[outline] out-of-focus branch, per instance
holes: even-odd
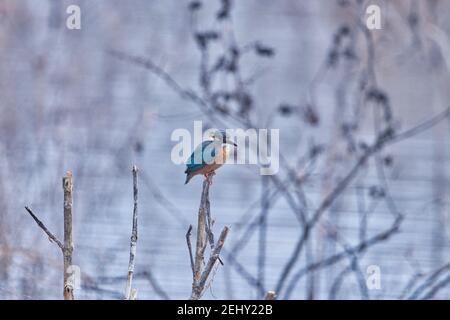
[[[132,55],[116,50],[109,50],[108,53],[120,60],[132,63],[141,66],[150,71],[166,82],[169,87],[176,92],[183,98],[188,98],[194,100],[198,103],[199,101],[202,105],[206,103],[199,97],[192,92],[186,90],[168,73],[160,67],[154,63],[150,59],[138,56]]]
[[[309,222],[306,224],[288,261],[284,267],[277,284],[276,288],[276,292],[281,292],[288,277],[292,269],[297,261],[305,243],[309,236],[311,230],[323,214],[335,200],[347,187],[359,171],[359,170],[366,162],[371,155],[379,149],[378,143],[377,143],[366,150],[349,172],[323,200],[320,205],[315,211]]]
[[[361,242],[354,246],[316,262],[310,264],[304,267],[299,270],[293,275],[284,295],[286,299],[291,295],[300,278],[307,274],[309,272],[318,270],[332,265],[348,257],[348,252],[352,252],[354,254],[360,254],[366,251],[371,247],[375,245],[380,242],[388,240],[392,236],[398,231],[404,216],[398,216],[394,221],[391,226],[387,229],[366,240]]]
[[[140,279],[148,281],[156,294],[162,299],[166,300],[170,300],[170,297],[160,284],[154,275],[152,271],[147,269],[146,271],[140,272],[133,272],[133,280]],[[99,283],[108,284],[122,282],[127,280],[127,276],[109,276],[105,277],[96,277],[96,282],[91,276],[88,283],[93,284]],[[123,291],[119,296],[123,299]],[[82,282],[85,286],[86,281]]]
[[[404,131],[395,135],[395,137],[388,143],[393,143],[401,141],[409,138],[419,134],[425,131],[430,129],[439,123],[443,120],[450,117],[450,106],[445,109],[445,110],[429,119],[410,129]]]
[[[155,292],[155,293],[163,299],[166,300],[170,300],[170,297],[158,282],[151,271],[145,271],[143,272],[134,276],[138,276],[143,275],[141,276],[148,280]]]
[[[447,287],[450,283],[450,273],[446,278],[438,282],[430,288],[430,290],[421,298],[425,300],[431,299],[441,290]]]
[[[258,271],[257,273],[258,281],[264,290],[265,284],[265,270],[266,262],[267,240],[267,230],[268,226],[267,219],[268,214],[270,205],[269,206],[268,200],[265,196],[269,187],[269,181],[265,175],[261,179],[262,190],[261,201],[261,213],[259,221],[259,229],[258,250],[257,265]]]
[[[346,276],[351,273],[352,269],[353,268],[349,265],[337,275],[332,284],[329,291],[328,300],[335,300],[340,289],[342,283],[345,277]]]
[[[423,297],[424,299],[428,299],[432,297],[439,289],[446,284],[448,280],[445,279],[437,284],[436,283],[443,274],[448,273],[447,277],[450,277],[450,263],[447,263],[433,272],[427,276],[425,278],[406,299],[410,300],[419,299],[424,292],[428,289],[431,289]]]
[[[132,233],[130,243],[130,253],[128,270],[126,286],[125,291],[125,300],[135,299],[137,294],[137,290],[133,295],[132,284],[133,276],[135,264],[135,259],[137,243],[138,235],[137,225],[138,219],[138,168],[134,165],[132,169],[133,181],[133,195],[134,203],[133,212]]]
[[[139,66],[143,67],[151,72],[161,79],[173,90],[178,94],[181,98],[186,99],[191,101],[201,108],[202,111],[212,120],[218,123],[223,125],[223,122],[217,118],[213,111],[209,107],[208,102],[206,101],[192,90],[184,89],[172,76],[150,60],[150,59],[132,55],[116,50],[109,50],[108,53],[120,60],[132,63]]]
[[[286,264],[278,281],[276,292],[280,292],[282,290],[291,270],[296,262],[313,226],[315,225],[322,215],[342,192],[344,191],[358,173],[360,169],[367,161],[370,157],[378,152],[387,145],[403,140],[404,137],[411,137],[424,131],[436,125],[443,120],[450,116],[450,108],[438,115],[410,129],[396,134],[389,128],[379,133],[376,140],[372,146],[368,146],[364,152],[350,171],[323,200],[311,219],[305,226],[303,231],[297,243],[291,256]],[[394,225],[395,227],[393,231],[398,229],[400,222],[404,219],[397,211]],[[291,287],[295,281],[291,281],[290,286]],[[367,243],[365,241],[360,244]]]

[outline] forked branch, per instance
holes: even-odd
[[[191,226],[186,235],[187,244],[189,249],[191,260],[191,265],[193,268],[193,282],[192,287],[191,300],[199,300],[204,291],[206,283],[217,261],[220,260],[219,256],[229,231],[229,227],[224,227],[216,244],[211,249],[210,257],[204,268],[205,259],[204,256],[207,245],[207,238],[212,239],[212,233],[208,219],[210,219],[209,190],[211,183],[212,176],[209,176],[204,180],[200,205],[198,215],[197,238],[195,254],[195,258],[192,258],[190,240],[190,236]]]

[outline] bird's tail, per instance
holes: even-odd
[[[191,180],[193,176],[189,173],[187,173],[186,180],[185,179],[185,184],[186,184]]]

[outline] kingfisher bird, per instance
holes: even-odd
[[[185,171],[186,175],[185,185],[196,175],[203,174],[207,178],[214,175],[216,170],[224,164],[230,152],[229,145],[237,147],[237,144],[231,141],[224,130],[217,130],[212,132],[209,140],[205,140],[199,145],[196,148],[189,158],[186,164],[187,166]]]

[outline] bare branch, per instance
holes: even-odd
[[[189,100],[196,104],[210,119],[220,124],[224,127],[226,127],[221,120],[217,118],[213,111],[209,106],[207,101],[206,101],[192,90],[185,89],[168,73],[149,59],[138,56],[134,56],[126,53],[115,50],[109,50],[108,53],[120,60],[132,63],[139,66],[143,67],[151,72],[164,81],[172,90],[178,94],[181,98]]]
[[[401,141],[409,138],[419,134],[433,127],[439,123],[443,120],[450,117],[450,107],[449,107],[440,113],[412,128],[397,134],[395,136],[389,143],[393,143]]]
[[[267,243],[267,229],[268,227],[267,218],[269,211],[270,203],[269,205],[268,199],[265,195],[267,194],[269,186],[269,181],[266,176],[262,176],[261,181],[261,188],[262,192],[261,197],[261,214],[258,222],[259,226],[258,248],[258,252],[257,263],[258,269],[257,273],[258,281],[264,290],[265,278],[266,257]]]
[[[73,292],[74,288],[74,279],[72,276],[73,271],[72,264],[73,247],[72,228],[72,220],[73,198],[72,192],[73,190],[73,185],[72,174],[69,170],[63,178],[64,204],[64,244],[52,233],[45,226],[32,211],[29,207],[24,207],[40,228],[44,231],[52,242],[56,243],[61,250],[63,255],[63,296],[65,300],[74,300],[74,296]]]
[[[193,275],[193,277],[195,276],[194,269],[194,262],[192,250],[191,238],[190,240],[192,229],[192,225],[189,225],[188,232],[187,230],[186,236],[186,240],[188,248],[190,258],[190,262]]]
[[[448,276],[444,279],[440,281],[433,286],[432,285],[431,289],[421,298],[425,300],[433,298],[441,289],[448,287],[448,286],[450,283],[450,275],[446,275]]]
[[[133,166],[132,172],[133,176],[133,194],[134,202],[133,215],[132,232],[130,244],[130,253],[127,279],[125,293],[125,299],[128,300],[132,299],[133,296],[136,297],[137,293],[133,294],[132,285],[133,276],[135,263],[134,262],[136,253],[136,249],[138,236],[137,224],[138,212],[138,178],[137,176],[138,170],[136,166]]]
[[[378,150],[377,143],[375,145],[367,149],[363,155],[358,160],[351,170],[347,174],[337,185],[324,199],[309,221],[304,227],[303,231],[300,236],[294,249],[294,250],[285,266],[278,281],[276,288],[276,292],[281,292],[288,277],[300,254],[302,249],[308,238],[311,230],[323,214],[329,207],[341,194],[347,187],[353,179],[358,173],[360,168],[364,165],[369,157]]]
[[[204,269],[202,268],[204,264],[204,255],[207,245],[207,237],[211,240],[213,237],[211,229],[212,223],[210,215],[209,188],[212,182],[212,176],[208,176],[204,181],[198,215],[197,236],[195,259],[193,266],[193,278],[191,300],[198,300],[204,291],[206,282],[217,260],[221,261],[219,256],[229,230],[228,226],[224,228],[215,246],[211,248],[211,251],[209,259]],[[186,236],[189,248],[190,246],[190,227]],[[191,267],[192,265],[192,258],[191,260]]]
[[[154,277],[152,272],[146,271],[143,272],[134,276],[141,276],[141,275],[146,279],[148,280],[155,292],[155,293],[163,299],[166,300],[170,300],[170,298],[168,294],[165,291],[159,284],[155,277]]]
[[[219,238],[217,243],[207,263],[199,281],[193,288],[191,299],[196,300],[200,298],[204,288],[207,280],[215,264],[218,260],[221,251],[229,231],[229,227],[224,227]]]
[[[309,272],[324,268],[330,266],[347,257],[348,257],[348,252],[352,252],[354,254],[359,254],[367,250],[378,243],[384,241],[388,239],[398,231],[404,216],[398,216],[389,228],[381,232],[366,240],[361,242],[354,246],[316,262],[314,262],[304,267],[299,270],[293,275],[284,295],[284,298],[288,299],[300,278]]]
[[[341,285],[345,277],[346,276],[351,273],[352,269],[351,265],[350,265],[347,267],[338,274],[334,280],[331,286],[329,293],[328,299],[331,300],[336,300],[337,293],[339,292]]]
[[[198,214],[197,233],[197,238],[195,256],[194,266],[193,281],[193,292],[195,287],[197,287],[199,282],[201,278],[202,267],[204,259],[204,253],[206,246],[206,202],[208,201],[209,195],[210,178],[204,179],[201,200]]]
[[[441,267],[434,271],[425,278],[422,282],[407,298],[409,300],[418,299],[423,292],[434,285],[441,275],[448,271],[450,271],[450,262],[448,263],[447,263]]]
[[[313,216],[304,229],[299,239],[291,256],[286,264],[278,281],[276,291],[280,292],[283,287],[291,270],[296,262],[313,226],[315,225],[322,215],[342,192],[343,192],[358,173],[360,169],[367,161],[371,156],[375,154],[388,144],[399,141],[406,137],[410,137],[430,128],[449,116],[450,116],[450,109],[448,109],[440,114],[421,124],[401,133],[395,135],[391,135],[388,129],[379,133],[376,140],[373,145],[367,148],[362,156],[358,160],[354,166],[349,172],[325,198],[315,212]],[[402,217],[400,215],[396,221],[401,221]]]
[[[51,233],[43,223],[37,217],[32,211],[29,207],[25,206],[25,208],[40,228],[46,233],[49,238],[50,241],[56,243],[58,246],[62,251],[64,250],[64,246],[56,237],[56,236]]]
[[[73,199],[73,187],[72,172],[68,171],[63,179],[64,201],[64,247],[63,251],[64,261],[64,300],[73,300],[74,298],[73,292],[74,288],[72,273],[73,272],[72,267],[73,243],[72,230],[72,221]]]

